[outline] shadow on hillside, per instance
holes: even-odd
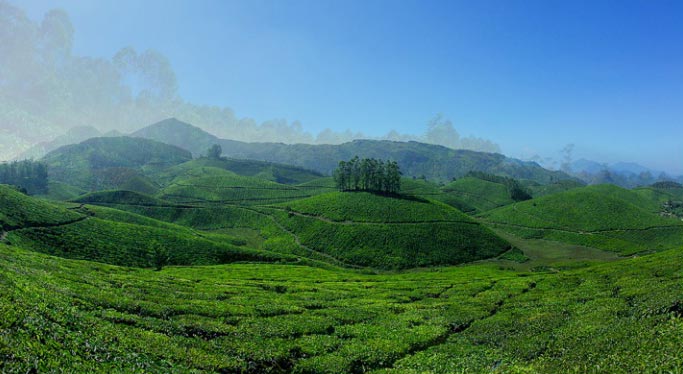
[[[405,194],[397,193],[388,193],[380,191],[364,190],[348,190],[342,192],[347,193],[369,193],[378,196],[411,201],[417,202],[428,203],[428,200],[417,196]]]

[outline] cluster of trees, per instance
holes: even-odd
[[[207,158],[216,160],[221,159],[222,153],[222,147],[217,144],[213,144],[207,151]]]
[[[523,201],[527,200],[532,199],[531,195],[525,188],[520,185],[518,181],[512,178],[505,177],[486,173],[477,171],[470,171],[466,176],[480,179],[495,183],[503,184],[507,189],[509,195],[512,200],[517,201]]]
[[[339,190],[344,191],[369,191],[387,193],[398,193],[400,190],[401,172],[397,162],[388,160],[377,160],[373,158],[365,158],[361,159],[357,156],[348,161],[340,161],[338,167],[334,172],[334,179]]]
[[[24,161],[17,161],[6,163],[0,163],[0,184],[7,184],[17,186],[24,190],[29,194],[48,194],[48,175],[46,163],[29,160]]]

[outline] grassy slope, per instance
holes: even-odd
[[[625,254],[649,250],[659,250],[683,245],[683,224],[673,219],[660,217],[652,212],[654,204],[635,193],[615,186],[601,185],[569,190],[565,192],[528,201],[497,209],[483,214],[482,218],[500,228],[526,238],[544,238],[616,251]]]
[[[295,257],[241,247],[243,242],[230,236],[203,234],[185,227],[156,221],[148,218],[121,211],[97,207],[82,207],[70,210],[56,204],[26,196],[8,187],[0,186],[0,226],[3,230],[2,239],[25,248],[68,258],[85,259],[126,266],[150,266],[153,243],[158,243],[169,252],[169,263],[181,265],[226,263],[237,261],[296,261]]]
[[[67,222],[71,222],[83,218],[83,215],[65,208],[65,207],[27,196],[20,193],[10,186],[4,185],[0,185],[0,229],[7,230],[12,228],[43,225],[55,225]]]
[[[65,146],[47,154],[43,159],[48,165],[49,174],[51,181],[62,182],[86,190],[112,189],[130,183],[129,187],[140,188],[139,192],[147,192],[155,188],[141,173],[147,173],[185,162],[192,159],[190,152],[173,146],[144,139],[124,137],[114,138],[93,138],[79,144]]]
[[[450,200],[460,201],[473,209],[475,213],[482,212],[502,206],[508,205],[514,202],[509,195],[507,188],[502,184],[471,177],[465,177],[452,182],[442,188],[443,193],[442,197],[438,197],[439,200],[446,202]]]
[[[316,172],[288,165],[277,164],[260,161],[250,160],[226,159],[228,158],[216,159],[200,158],[178,165],[174,166],[152,176],[161,182],[169,181],[176,177],[187,174],[202,168],[214,168],[232,172],[239,175],[254,177],[284,184],[297,184],[309,182],[323,176]]]
[[[72,200],[72,201],[80,203],[106,205],[131,205],[154,206],[160,206],[169,205],[170,203],[164,201],[145,194],[132,191],[122,190],[113,190],[109,191],[100,191],[87,194]]]
[[[488,264],[384,275],[363,275],[347,271],[330,271],[299,266],[255,265],[167,268],[160,272],[61,259],[0,245],[0,371],[5,372],[196,372],[392,373],[396,374],[482,372],[543,373],[578,372],[643,373],[680,372],[683,368],[682,270],[683,250],[679,249],[614,263],[558,273],[520,273],[500,270]]]
[[[201,202],[208,201],[237,204],[271,203],[290,200],[310,196],[305,192],[293,186],[281,184],[258,178],[241,176],[232,172],[216,168],[195,169],[180,177],[175,178],[169,185],[160,192],[158,196],[163,199],[187,202]]]
[[[401,268],[447,264],[455,264],[497,256],[509,247],[508,243],[461,212],[440,202],[381,196],[363,192],[351,193],[334,192],[310,198],[281,204],[286,209],[270,211],[281,225],[298,237],[301,242],[308,247],[327,254],[350,264],[383,268]]]

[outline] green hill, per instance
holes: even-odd
[[[153,193],[156,189],[153,183],[145,177],[143,172],[150,172],[192,160],[191,153],[177,147],[145,139],[124,137],[113,137],[111,138],[93,138],[79,144],[62,147],[46,155],[42,160],[47,163],[50,181],[63,183],[89,191],[108,189],[128,188],[145,193]]]
[[[210,168],[193,169],[184,176],[175,179],[166,187],[161,190],[158,196],[163,199],[181,202],[217,202],[231,204],[243,204],[272,203],[291,200],[310,196],[305,192],[293,186],[281,184],[258,178],[242,176],[226,170],[208,167]]]
[[[63,206],[23,195],[10,187],[0,186],[0,224],[2,240],[29,249],[62,257],[89,260],[128,266],[149,266],[155,245],[167,250],[169,264],[183,265],[224,263],[238,261],[294,261],[293,257],[241,247],[243,241],[224,235],[205,235],[184,227],[161,222],[155,223],[148,218],[119,211],[82,206],[69,209]],[[150,198],[133,195],[129,192],[110,192],[109,197],[120,197],[122,201],[148,202]],[[107,194],[89,196],[94,200],[100,199]]]
[[[15,187],[6,185],[0,185],[0,228],[4,231],[23,227],[44,226],[58,225],[83,219],[83,215],[68,209],[61,205],[57,205],[35,198],[27,196],[19,192]]]
[[[200,158],[185,163],[168,168],[157,174],[152,176],[161,183],[167,183],[174,179],[184,175],[196,175],[198,170],[210,168],[219,169],[229,171],[239,175],[253,177],[283,184],[297,184],[309,182],[322,177],[320,173],[293,166],[272,163],[263,161],[232,159],[223,158],[219,159]]]
[[[683,245],[683,224],[675,219],[661,217],[652,211],[653,204],[635,192],[610,185],[600,185],[576,189],[515,204],[484,213],[481,217],[495,226],[524,237],[537,238],[545,238],[611,250],[626,254],[649,250],[658,250]]]
[[[347,264],[385,268],[403,268],[463,263],[496,256],[508,249],[509,244],[463,213],[443,203],[407,197],[388,197],[362,192],[347,193],[335,192],[281,204],[279,211],[271,212],[280,224],[293,234],[301,244],[316,251],[325,253]]]
[[[441,197],[435,197],[438,199],[456,207],[461,204],[466,207],[470,207],[473,213],[482,212],[513,203],[514,201],[510,196],[505,185],[472,177],[465,177],[452,182],[442,188],[443,193]]]
[[[522,183],[527,190],[529,190],[533,197],[540,197],[557,193],[566,191],[571,189],[585,186],[585,183],[575,180],[564,179],[566,180],[562,180],[548,184],[540,184],[536,182],[532,181],[523,181]]]

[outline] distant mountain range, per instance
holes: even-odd
[[[69,129],[66,133],[50,141],[38,143],[17,157],[18,160],[29,159],[39,159],[52,151],[67,145],[76,144],[95,137],[114,137],[124,135],[117,131],[112,131],[105,133],[103,133],[91,126],[82,126]]]
[[[683,176],[675,177],[669,175],[663,171],[651,169],[633,162],[619,162],[612,164],[608,164],[584,159],[580,159],[570,163],[570,174],[579,178],[585,182],[591,184],[611,183],[625,187],[634,187],[638,186],[649,185],[658,181],[674,180],[683,181]]]
[[[195,126],[173,118],[159,122],[135,132],[130,136],[150,139],[177,146],[190,151],[195,156],[203,154],[214,144],[221,145],[224,157],[259,160],[299,166],[329,175],[337,166],[339,160],[346,160],[355,156],[394,160],[398,162],[404,175],[440,181],[446,181],[462,177],[471,171],[477,171],[529,180],[544,184],[574,178],[563,172],[547,170],[536,163],[510,158],[500,154],[461,150],[455,150],[441,146],[421,143],[412,141],[406,142],[371,140],[358,140],[338,145],[287,144],[279,143],[249,143],[219,138]]]

